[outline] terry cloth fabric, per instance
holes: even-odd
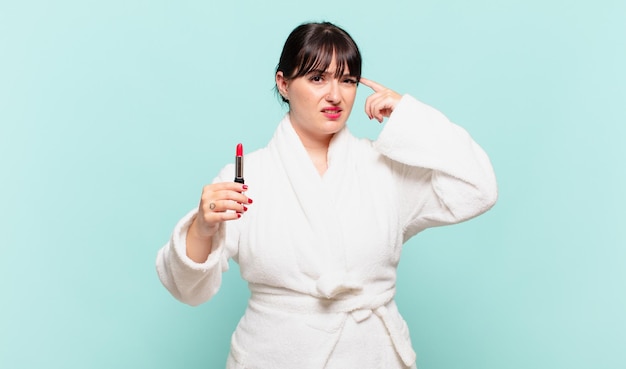
[[[205,263],[195,263],[186,256],[186,232],[197,211],[192,209],[176,226],[171,239],[157,254],[157,270],[161,281],[174,297],[191,305],[204,303],[217,293],[230,258],[239,263],[242,277],[249,282],[251,297],[246,311],[232,337],[227,369],[256,368],[293,369],[375,368],[404,369],[415,366],[416,359],[407,327],[394,302],[397,267],[404,242],[426,228],[461,222],[483,213],[495,203],[497,196],[495,177],[488,157],[464,129],[450,122],[443,114],[405,94],[375,141],[355,138],[346,127],[334,136],[328,151],[328,168],[324,176],[319,175],[286,115],[268,146],[246,156],[246,182],[249,186],[248,194],[255,202],[240,220],[223,223],[213,241],[214,248]],[[233,164],[222,169],[215,182],[232,181]]]

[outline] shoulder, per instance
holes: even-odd
[[[264,148],[257,149],[247,154],[245,154],[244,159],[247,162],[260,162],[266,159],[267,159],[268,155],[269,155],[269,151],[267,147],[262,147]]]

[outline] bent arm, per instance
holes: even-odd
[[[186,242],[193,241],[193,236],[190,232],[190,228],[198,214],[198,208],[195,208],[182,218],[176,225],[170,239],[158,252],[156,260],[156,267],[159,278],[168,291],[177,299],[184,303],[195,306],[207,301],[215,295],[221,286],[222,278],[222,273],[229,269],[228,258],[237,256],[236,241],[227,241],[227,234],[232,238],[238,237],[234,234],[235,227],[228,227],[225,222],[220,223],[218,229],[213,235],[210,243],[206,243],[204,247],[210,246],[209,251],[200,256],[191,253]],[[221,175],[215,179],[214,183],[223,181]],[[221,174],[228,170],[228,165]]]
[[[214,248],[204,263],[197,263],[187,256],[186,249],[187,232],[197,213],[196,208],[179,221],[175,228],[169,241],[157,252],[156,267],[160,281],[175,298],[184,303],[195,306],[207,301],[217,293],[222,281],[222,273],[228,270],[228,259],[225,252],[223,226],[213,238]]]
[[[429,227],[462,222],[485,212],[495,204],[497,197],[497,186],[494,172],[488,156],[463,128],[450,122],[442,113],[408,95],[404,95],[389,119],[374,145],[376,149],[391,160],[393,169],[398,178],[397,184],[398,202],[405,240],[424,229]]]

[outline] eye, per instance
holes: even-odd
[[[318,83],[321,82],[323,82],[324,78],[323,76],[319,74],[316,74],[309,77],[309,79],[310,81]]]
[[[349,78],[345,78],[343,81],[343,83],[351,84],[355,84],[356,86],[357,82],[357,79],[355,78],[351,77]]]

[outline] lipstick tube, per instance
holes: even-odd
[[[234,182],[240,183],[244,184],[243,171],[243,147],[241,143],[240,142],[237,146],[236,150],[235,165],[235,177]]]

